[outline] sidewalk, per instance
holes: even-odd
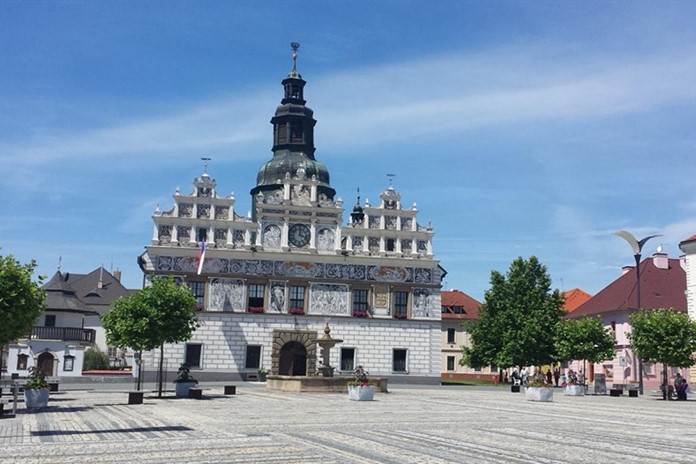
[[[352,402],[343,394],[297,394],[266,391],[261,383],[237,383],[237,395],[223,396],[222,383],[201,383],[205,400],[175,399],[171,393],[160,399],[148,392],[143,405],[127,405],[128,388],[70,389],[67,384],[51,396],[48,409],[29,414],[21,407],[17,417],[0,420],[0,455],[3,463],[172,463],[464,463],[691,463],[696,449],[696,421],[692,420],[696,402],[663,402],[650,397],[566,397],[556,391],[553,403],[533,403],[500,387],[421,387],[395,385],[389,394],[376,394],[374,402]]]

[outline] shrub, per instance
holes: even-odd
[[[86,350],[84,357],[83,370],[106,369],[110,369],[110,360],[108,355],[100,350],[98,347],[93,347]]]

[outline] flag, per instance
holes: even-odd
[[[201,274],[205,257],[205,241],[201,241],[201,247],[198,259],[197,275]]]

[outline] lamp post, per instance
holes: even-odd
[[[636,310],[640,310],[641,304],[640,277],[640,266],[641,252],[643,247],[648,240],[660,235],[651,235],[639,240],[638,240],[629,232],[622,230],[614,233],[614,234],[626,240],[633,249],[636,266]],[[643,396],[643,367],[642,360],[638,357],[636,357],[634,352],[634,359],[637,359],[638,363],[639,377],[639,393]]]

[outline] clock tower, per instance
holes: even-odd
[[[273,132],[272,158],[261,167],[257,175],[256,186],[251,190],[252,200],[252,220],[259,222],[259,231],[255,238],[256,246],[268,251],[284,251],[315,252],[333,254],[340,250],[340,229],[343,210],[341,199],[334,201],[335,191],[331,186],[329,173],[325,165],[315,159],[314,134],[315,120],[311,109],[305,105],[304,90],[306,82],[297,70],[297,62],[299,43],[292,42],[292,69],[282,82],[284,95],[271,121]]]

